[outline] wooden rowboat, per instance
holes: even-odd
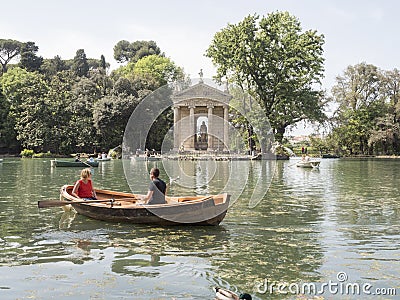
[[[318,160],[311,160],[307,161],[300,161],[296,163],[297,168],[298,167],[307,168],[319,168],[320,162],[322,161]]]
[[[93,162],[87,161],[86,162],[80,161],[76,161],[58,160],[51,160],[51,166],[54,167],[84,167],[82,168],[89,167],[98,167],[99,163],[100,162],[94,161]]]
[[[218,225],[225,217],[229,204],[230,196],[226,193],[217,195],[205,196],[166,197],[167,204],[152,204],[154,205],[141,204],[141,199],[144,195],[96,189],[96,193],[98,200],[89,200],[83,203],[82,199],[77,198],[71,195],[73,185],[64,185],[60,191],[60,198],[70,202],[72,207],[79,213],[91,218],[105,221],[120,222],[126,222],[139,224],[178,225]]]

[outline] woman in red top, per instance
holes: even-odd
[[[93,188],[91,177],[91,170],[88,168],[81,170],[81,179],[76,182],[73,189],[71,194],[76,197],[86,199],[93,200],[97,199],[96,194]]]

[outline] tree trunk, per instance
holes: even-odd
[[[393,139],[393,150],[394,154],[398,154],[400,153],[400,149],[399,136],[396,134],[394,134]]]
[[[248,140],[248,144],[250,153],[251,155],[253,150],[254,152],[255,148],[255,142],[253,138],[254,132],[254,130],[250,123],[247,124]]]
[[[275,131],[275,138],[274,136],[275,141],[279,142],[281,144],[282,142],[286,127],[287,126],[282,126],[278,127]]]

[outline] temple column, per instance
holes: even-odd
[[[213,150],[213,138],[214,140],[213,133],[213,110],[214,106],[212,105],[207,105],[208,111],[208,134],[207,132],[208,140],[207,151],[209,151]]]
[[[190,106],[189,107],[189,142],[190,144],[189,148],[190,150],[194,150],[195,148],[195,137],[194,139],[195,131],[195,120],[194,111],[195,107],[196,106],[192,105]]]
[[[181,145],[181,139],[180,134],[181,130],[180,121],[180,109],[178,106],[174,106],[174,150],[177,151],[178,151]]]
[[[223,124],[224,134],[224,150],[229,150],[229,126],[228,109],[228,105],[224,106],[224,120]]]

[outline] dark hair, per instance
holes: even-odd
[[[244,293],[245,294],[241,294],[239,297],[239,299],[250,300],[252,300],[252,298],[250,294]]]
[[[153,168],[150,170],[150,175],[151,173],[154,177],[158,178],[159,177],[159,173],[160,173],[158,168]]]

